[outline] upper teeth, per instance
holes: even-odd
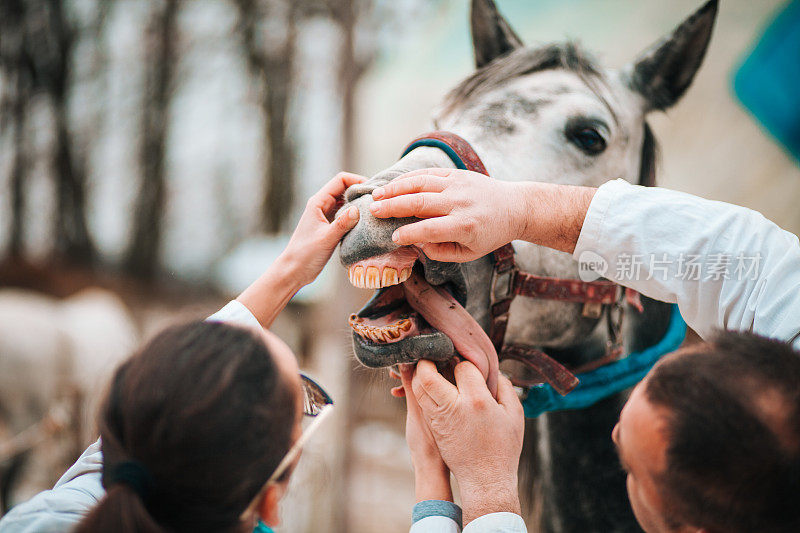
[[[411,276],[411,268],[402,268],[398,274],[397,268],[389,267],[384,267],[381,272],[379,267],[358,265],[349,267],[349,274],[350,282],[355,286],[359,288],[374,289],[396,285],[405,281]]]

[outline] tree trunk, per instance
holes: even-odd
[[[91,263],[95,256],[95,250],[89,234],[86,215],[86,171],[74,147],[73,137],[68,122],[70,76],[72,69],[72,51],[75,40],[74,30],[67,19],[62,0],[48,0],[43,15],[48,17],[48,27],[54,47],[43,61],[43,68],[46,72],[44,88],[50,98],[53,110],[55,146],[52,155],[52,164],[56,185],[56,215],[54,219],[54,229],[55,253],[73,262],[85,264]]]
[[[270,81],[263,99],[262,106],[267,125],[267,152],[269,160],[264,177],[264,196],[262,204],[262,229],[269,234],[276,234],[285,228],[286,223],[291,215],[294,199],[294,151],[288,126],[288,113],[290,102],[292,83],[292,70],[295,45],[295,29],[292,21],[289,37],[284,47],[286,62],[270,61],[264,76]]]
[[[342,164],[344,170],[353,171],[355,163],[355,91],[359,79],[363,73],[363,68],[357,61],[355,47],[355,27],[357,19],[354,4],[357,0],[344,0],[338,2],[338,8],[334,11],[337,15],[337,21],[342,31],[343,39],[340,55],[339,76],[339,82],[342,101],[342,120],[341,127],[342,149]]]
[[[25,205],[23,188],[27,172],[27,149],[25,137],[26,131],[27,102],[29,86],[26,82],[26,76],[19,67],[15,75],[15,87],[12,104],[12,117],[14,137],[10,180],[12,204],[12,216],[9,249],[9,255],[14,258],[20,258],[23,254],[24,217]]]
[[[163,230],[163,214],[166,206],[165,159],[169,120],[169,114],[176,56],[176,26],[179,0],[165,0],[162,8],[155,12],[147,30],[146,41],[147,48],[145,61],[146,65],[144,99],[142,106],[139,153],[141,176],[140,188],[134,209],[133,234],[126,254],[125,263],[126,270],[132,274],[143,279],[153,279],[160,268],[160,248]]]
[[[25,210],[25,193],[24,189],[28,166],[27,115],[29,111],[28,104],[33,94],[33,65],[26,46],[28,41],[25,22],[27,13],[26,5],[17,0],[6,0],[0,4],[0,66],[5,84],[0,112],[0,126],[4,134],[10,125],[12,129],[11,150],[11,160],[9,180],[11,199],[11,218],[8,254],[13,257],[20,258],[24,252]]]
[[[67,106],[65,98],[60,98],[54,102],[55,106],[56,148],[54,154],[57,190],[57,207],[54,230],[55,236],[55,253],[73,262],[89,264],[94,260],[96,253],[89,234],[86,213],[86,173],[83,164],[78,164],[71,148],[70,133],[67,122]]]
[[[286,32],[284,39],[276,46],[267,48],[261,43],[265,40],[256,34],[267,16],[280,16],[263,12],[267,5],[254,0],[236,0],[239,16],[238,30],[240,34],[251,74],[261,82],[263,93],[260,103],[265,122],[267,164],[264,175],[264,186],[261,215],[261,229],[269,234],[275,234],[283,230],[291,214],[294,200],[294,151],[289,130],[288,116],[293,80],[292,72],[296,47],[296,18],[301,9],[296,0],[284,0]]]

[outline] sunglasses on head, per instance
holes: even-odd
[[[310,437],[318,428],[323,420],[327,418],[333,410],[334,403],[331,397],[319,384],[301,370],[300,376],[303,399],[303,415],[312,419],[301,435],[288,451],[257,495],[242,514],[243,518],[255,510],[266,488],[278,480],[286,471],[294,461]]]

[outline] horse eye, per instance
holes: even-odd
[[[602,135],[592,128],[585,127],[572,132],[568,135],[571,142],[577,145],[581,150],[590,155],[597,155],[604,151],[606,147],[606,142]]]

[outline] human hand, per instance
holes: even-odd
[[[419,405],[415,396],[412,391],[412,379],[415,371],[412,364],[399,365],[399,373],[391,371],[392,376],[401,380],[402,385],[392,390],[392,394],[398,397],[405,396],[407,407],[406,430],[406,439],[410,450],[415,473],[415,490],[417,502],[428,500],[439,500],[452,501],[453,497],[450,482],[450,472],[442,459],[430,429],[424,419]]]
[[[342,204],[342,196],[346,189],[352,185],[364,182],[367,178],[354,174],[341,172],[309,199],[299,222],[285,250],[281,255],[280,261],[286,269],[294,273],[297,281],[302,287],[314,281],[330,258],[336,246],[343,236],[358,223],[359,213],[357,207],[351,207],[332,220],[333,216]]]
[[[429,258],[440,261],[463,262],[479,258],[523,235],[527,212],[525,197],[520,190],[522,184],[496,180],[473,171],[450,169],[432,168],[406,173],[372,192],[375,201],[370,206],[371,213],[378,218],[418,217],[424,220],[400,227],[393,234],[394,243],[401,245],[418,245]]]
[[[421,360],[417,365],[412,382],[412,390],[442,458],[458,481],[464,514],[464,524],[484,514],[495,512],[520,512],[517,484],[517,472],[524,434],[524,418],[522,406],[509,380],[500,375],[497,400],[492,397],[479,370],[470,362],[460,362],[455,369],[456,386],[447,381],[437,370],[433,362]]]
[[[347,173],[339,173],[318,192],[308,200],[305,210],[286,248],[276,260],[264,273],[241,293],[237,298],[253,315],[264,328],[269,328],[276,317],[284,308],[299,289],[313,281],[319,274],[327,262],[340,239],[357,224],[359,216],[357,208],[353,207],[342,213],[334,221],[330,220],[342,202],[342,196],[347,187],[365,181],[364,177]]]

